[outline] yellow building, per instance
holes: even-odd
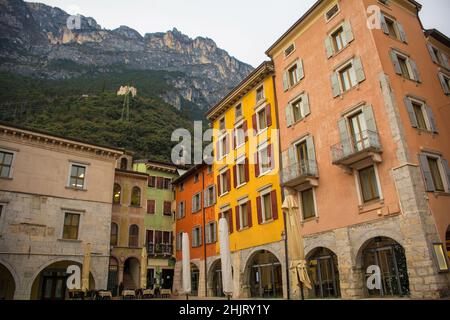
[[[215,157],[214,170],[216,178],[218,197],[216,207],[216,218],[225,217],[229,220],[230,246],[232,253],[234,276],[234,298],[261,297],[286,297],[287,293],[286,283],[285,254],[283,236],[284,225],[281,208],[282,200],[278,173],[279,158],[278,137],[273,72],[273,64],[265,61],[222,100],[207,113],[208,119],[212,122],[214,130],[214,153]],[[217,273],[219,264],[217,259],[208,262],[212,274]],[[217,253],[220,246],[217,242]]]

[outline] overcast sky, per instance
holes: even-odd
[[[317,0],[228,0],[224,1],[214,0],[130,0],[123,1],[112,0],[43,0],[34,2],[42,2],[49,5],[58,7],[72,14],[80,14],[93,17],[104,28],[113,29],[125,24],[143,34],[155,32],[164,32],[175,27],[182,32],[193,38],[200,36],[212,38],[222,48],[229,52],[233,56],[256,67],[260,63],[268,58],[263,54],[269,46],[297,20]],[[450,37],[450,20],[447,16],[450,12],[450,0],[419,0],[423,5],[421,16],[425,28],[436,28]]]

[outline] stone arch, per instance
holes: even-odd
[[[1,258],[0,259],[0,264],[4,266],[9,272],[13,278],[13,279],[15,283],[16,291],[21,285],[21,279],[18,275],[14,267],[10,263],[5,260]]]
[[[252,250],[248,252],[246,257],[242,257],[245,262],[242,266],[243,270],[240,272],[244,274],[244,279],[245,281],[247,275],[246,273],[248,264],[257,253],[261,251],[267,251],[269,252],[276,257],[276,259],[280,262],[283,267],[284,265],[284,257],[280,256],[277,252],[270,247],[268,246],[260,246],[262,247],[258,247],[252,248]]]
[[[14,299],[15,291],[17,290],[18,286],[17,278],[15,278],[14,272],[12,268],[9,266],[0,262],[0,283],[2,284],[0,288],[0,300],[10,300]]]
[[[221,268],[221,258],[216,258],[210,265],[207,275],[207,281],[208,291],[210,296],[220,297],[224,296],[222,291],[220,294],[217,287],[215,287],[215,281],[218,281],[216,272],[217,268]],[[221,288],[221,284],[219,284],[219,288]]]

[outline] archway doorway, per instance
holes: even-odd
[[[115,297],[118,293],[118,278],[119,266],[118,261],[115,257],[110,257],[109,263],[108,276],[107,290],[111,291]]]
[[[376,237],[366,242],[362,249],[362,254],[363,270],[365,277],[363,277],[367,296],[372,297],[399,296],[406,296],[410,294],[408,273],[407,269],[407,265],[404,248],[398,243],[391,238],[383,237]],[[366,284],[368,277],[372,274],[366,274],[366,270],[371,266],[377,266],[380,268],[381,276],[381,288],[369,289]]]
[[[447,254],[450,261],[450,225],[447,229],[446,234],[446,246]]]
[[[250,294],[252,298],[279,298],[283,297],[282,269],[281,264],[274,254],[266,250],[262,250],[255,253],[249,260],[247,264],[249,277],[248,282],[250,286]]]
[[[125,261],[124,265],[123,274],[123,288],[126,290],[134,290],[138,289],[140,277],[140,264],[138,259],[136,258],[129,258]]]
[[[198,296],[199,283],[200,277],[200,273],[198,267],[194,264],[191,263],[191,295],[194,296]]]
[[[11,300],[14,298],[15,286],[15,282],[13,277],[9,270],[4,266],[0,263],[0,300]]]
[[[222,272],[221,261],[220,259],[215,262],[214,263],[211,267],[209,276],[211,289],[211,293],[213,297],[224,297],[225,295],[223,291],[222,276]]]
[[[308,270],[313,288],[311,293],[314,298],[336,298],[340,297],[340,287],[337,256],[332,251],[326,248],[320,247],[315,249],[309,254],[307,259],[308,265]]]
[[[60,261],[52,264],[43,269],[36,277],[33,283],[31,293],[31,299],[36,300],[64,300],[68,298],[68,292],[66,284],[68,276],[67,272],[67,268],[72,265],[76,265],[82,268],[82,264],[72,261]],[[92,275],[90,272],[89,283],[89,290],[95,290],[95,283]]]

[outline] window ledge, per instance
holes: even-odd
[[[275,221],[273,218],[271,219],[263,222],[259,225],[266,225],[271,223]]]
[[[257,178],[259,178],[269,175],[271,172],[272,174],[273,169],[271,169],[265,172],[260,174]]]
[[[317,222],[319,221],[319,217],[317,216],[315,216],[310,218],[304,219],[301,221],[301,225],[305,224],[306,223],[313,222],[313,221]]]
[[[57,241],[61,242],[74,243],[82,243],[82,240],[78,240],[64,239],[58,239]]]
[[[80,192],[86,192],[89,190],[82,188],[84,189],[80,188],[76,188],[67,186],[65,187],[68,191],[69,190]]]
[[[129,208],[142,209],[142,206],[134,205],[129,205]]]
[[[219,196],[219,197],[223,197],[229,194],[231,192],[228,191],[224,193]]]
[[[359,206],[359,213],[362,214],[370,212],[375,210],[379,210],[383,208],[384,206],[384,199],[377,199],[379,200],[374,200]]]
[[[250,229],[251,228],[247,226],[247,227],[242,228],[236,231],[241,232],[242,232]]]
[[[396,74],[399,76],[403,79],[403,82],[411,82],[416,84],[416,86],[418,86],[422,83],[418,81],[413,79],[407,78],[406,78],[402,75]]]
[[[260,106],[267,102],[267,98],[264,98],[256,102],[256,104],[254,108],[255,109],[259,108]]]
[[[258,131],[256,135],[257,136],[258,136],[268,131],[269,127],[267,127],[263,129]]]
[[[201,208],[195,211],[190,212],[193,214],[196,214],[200,212],[201,210]]]
[[[245,142],[243,143],[242,143],[234,148],[236,149],[234,150],[237,150],[244,146],[245,146]]]
[[[335,97],[336,98],[344,99],[345,96],[354,91],[359,91],[361,86],[361,83],[362,83],[366,80],[363,80],[362,82],[357,84],[348,90],[343,92],[342,91],[340,95]]]
[[[239,189],[245,186],[246,184],[247,186],[247,182],[246,182],[244,183],[243,183],[237,186],[236,189]]]
[[[0,177],[0,179],[5,180],[13,180],[13,178],[11,177]]]
[[[342,52],[346,51],[347,48],[350,47],[353,41],[352,41],[349,43],[344,47],[338,51],[334,53],[333,54],[330,58],[327,59],[331,59],[336,57],[340,55],[341,55]]]
[[[450,192],[446,192],[437,191],[433,192],[433,193],[435,197],[436,198],[444,196],[445,197],[450,197]]]

